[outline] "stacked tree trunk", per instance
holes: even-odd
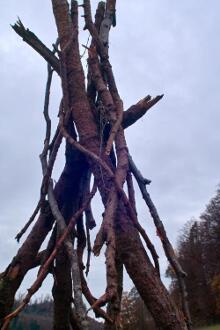
[[[58,40],[51,51],[28,29],[19,20],[13,27],[18,34],[48,62],[48,78],[45,96],[44,116],[46,125],[45,139],[41,159],[43,177],[41,185],[39,202],[29,221],[17,236],[18,241],[39,213],[38,218],[28,236],[7,268],[0,276],[0,316],[2,329],[7,329],[11,320],[19,314],[39,288],[49,272],[54,275],[54,283],[52,292],[54,300],[54,329],[89,329],[89,321],[83,300],[84,296],[96,316],[105,319],[105,329],[120,329],[119,318],[121,297],[123,288],[123,265],[149,310],[152,314],[159,329],[176,330],[191,328],[190,319],[185,296],[184,278],[185,274],[178,263],[161,220],[146,188],[149,181],[143,178],[130,156],[125,137],[124,130],[133,124],[161,99],[163,95],[152,98],[148,96],[125,111],[118,91],[109,57],[109,29],[116,24],[115,13],[116,0],[109,0],[98,4],[94,24],[91,15],[90,0],[84,0],[80,7],[77,1],[71,1],[71,5],[65,0],[52,0],[52,6],[58,33]],[[183,311],[178,311],[160,278],[158,257],[156,251],[145,230],[140,224],[137,217],[133,184],[133,175],[137,181],[153,219],[166,255],[178,277],[183,299]],[[107,286],[101,297],[95,298],[88,286],[85,275],[89,272],[91,251],[97,256],[106,243],[106,270]],[[53,71],[60,76],[63,95],[59,111],[59,122],[55,134],[51,138],[51,121],[49,115],[49,97]],[[91,34],[91,43],[85,47],[88,54],[87,84],[79,50],[78,11],[82,6],[85,29]],[[12,312],[15,294],[30,268],[39,267],[38,276],[18,308]],[[92,199],[98,188],[105,210],[93,247],[90,238],[90,232],[96,225],[91,209]],[[66,141],[66,164],[57,183],[53,188],[52,171],[62,140]],[[40,247],[49,233],[51,234],[47,248],[41,252]],[[87,247],[87,264],[83,265],[83,256]],[[148,253],[153,257],[154,265],[150,260]],[[127,185],[128,195],[124,192]],[[101,308],[107,304],[107,310]],[[146,246],[142,243],[141,236]]]

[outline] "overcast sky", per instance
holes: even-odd
[[[164,98],[142,119],[126,132],[130,152],[144,175],[152,180],[149,190],[163,220],[171,241],[175,244],[180,230],[186,222],[194,216],[198,217],[214,194],[217,186],[220,181],[219,172],[220,155],[219,151],[220,139],[219,129],[220,119],[219,105],[220,101],[219,85],[220,69],[220,48],[218,40],[220,33],[219,13],[220,9],[219,0],[188,0],[182,1],[166,0],[121,0],[117,6],[117,27],[112,30],[110,46],[111,60],[121,96],[124,101],[125,108],[147,95],[165,94]],[[0,165],[0,237],[0,272],[5,269],[19,246],[13,238],[27,220],[36,204],[39,194],[41,172],[39,158],[44,137],[44,124],[42,113],[46,76],[46,66],[44,60],[17,36],[10,26],[20,17],[24,25],[34,32],[41,40],[49,46],[56,40],[56,30],[51,7],[51,0],[1,0],[0,59],[0,75],[1,79],[0,98],[1,102],[0,143],[1,160]],[[137,192],[139,217],[159,250],[163,278],[167,265],[153,227],[151,219],[139,193]],[[100,295],[104,290],[104,270],[102,266],[103,259],[94,259],[94,264],[88,282],[93,285],[95,294]],[[52,97],[50,110],[55,122],[61,93],[59,80],[56,76],[52,90]],[[63,165],[62,151],[52,177],[57,180]],[[100,220],[100,202],[96,199],[94,206],[98,223]],[[22,288],[23,292],[35,277],[33,272],[28,277]],[[41,293],[49,292],[51,284],[48,280]],[[88,33],[83,32],[81,43],[86,43]],[[131,288],[132,283],[126,278],[125,289]]]

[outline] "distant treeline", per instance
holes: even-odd
[[[10,330],[48,330],[53,328],[53,300],[49,295],[44,298],[40,299],[34,301],[27,305],[24,311],[15,319],[11,322]],[[127,330],[131,330],[135,329],[140,330],[156,330],[153,319],[147,310],[143,302],[140,297],[135,288],[134,288],[129,292],[123,292],[122,305],[121,319],[120,321],[121,325],[121,329]],[[103,323],[97,321],[91,318],[90,319],[90,330],[103,330],[104,328]],[[19,301],[16,300],[15,307],[18,305]]]
[[[187,272],[186,283],[190,311],[194,325],[212,324],[220,322],[220,189],[218,189],[215,197],[210,200],[205,210],[198,219],[194,219],[186,224],[179,238],[178,243],[177,250],[179,261],[183,268]],[[171,277],[172,281],[171,286],[171,290],[175,300],[179,303],[179,297],[176,278],[173,270],[169,267],[166,274]]]
[[[10,330],[21,330],[25,329],[36,330],[45,330],[52,329],[53,304],[51,299],[49,296],[42,299],[36,300],[28,305],[22,313],[18,317],[14,319],[10,327]],[[15,306],[18,305],[19,301],[16,301]]]
[[[22,313],[15,319],[13,321],[10,327],[10,330],[48,330],[53,329],[53,301],[50,296],[44,297],[46,298],[36,300],[28,305]],[[90,318],[90,325],[89,330],[103,330],[103,323],[97,322]],[[18,300],[15,304],[15,308],[18,304]]]

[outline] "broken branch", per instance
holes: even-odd
[[[12,27],[17,34],[22,37],[24,41],[28,44],[35,50],[52,66],[55,71],[59,74],[60,68],[59,61],[58,59],[50,49],[44,45],[38,37],[32,32],[28,29],[26,29],[20,19],[18,19],[18,20]]]
[[[130,108],[123,112],[123,118],[122,125],[124,129],[125,129],[134,124],[137,120],[141,118],[145,115],[147,111],[162,99],[164,95],[159,95],[154,98],[150,98],[152,97],[148,95],[137,103],[137,104],[131,106]]]

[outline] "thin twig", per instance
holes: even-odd
[[[41,204],[41,200],[40,199],[36,207],[28,221],[25,225],[19,232],[16,236],[15,239],[17,240],[18,244],[21,238],[27,230],[34,220],[41,208],[42,202]]]
[[[49,107],[50,91],[52,80],[53,73],[53,69],[51,67],[49,63],[47,66],[47,70],[48,74],[45,93],[44,107],[44,111],[43,112],[46,123],[46,134],[44,142],[44,147],[42,152],[40,156],[41,157],[42,165],[44,168],[43,172],[46,172],[46,166],[47,168],[46,162],[47,154],[49,146],[50,141],[51,129],[51,121],[49,115]],[[39,211],[40,210],[45,198],[45,194],[41,194],[40,199],[32,215],[28,221],[18,234],[16,235],[15,239],[19,242],[20,239],[32,223],[34,220]],[[21,22],[19,23],[23,26]]]
[[[88,207],[85,212],[86,233],[87,251],[86,271],[85,272],[86,276],[88,276],[89,271],[90,267],[90,263],[91,255],[92,250],[91,245],[90,230],[92,230],[96,224],[92,213],[91,204],[89,204]],[[84,185],[85,194],[87,194],[89,192],[90,188],[91,175],[91,171],[89,169],[86,177],[85,180],[85,187]]]
[[[86,268],[85,272],[86,276],[88,276],[90,268],[90,262],[92,249],[91,247],[90,230],[88,221],[86,219],[86,232],[87,248],[87,255]]]

